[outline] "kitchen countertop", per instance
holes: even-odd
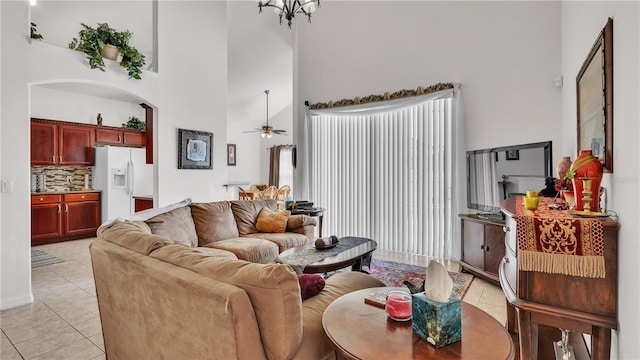
[[[31,195],[47,195],[68,194],[89,193],[103,192],[101,191],[103,190],[91,189],[83,189],[85,190],[64,191],[55,191],[35,192],[31,192]]]
[[[134,195],[133,197],[134,199],[149,200],[153,200],[153,196],[151,195]]]

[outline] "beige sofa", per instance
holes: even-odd
[[[215,249],[218,255],[245,260],[256,263],[273,263],[281,252],[287,249],[314,241],[315,218],[304,215],[294,215],[283,217],[277,214],[277,204],[275,200],[254,200],[252,201],[223,201],[207,203],[193,203],[187,201],[161,209],[154,209],[134,214],[133,219],[143,219],[153,234],[159,235],[178,243],[197,248]],[[261,212],[266,208],[273,217],[283,221],[281,229],[266,221],[259,223],[260,219],[273,219]],[[259,231],[260,224],[264,224],[263,228],[274,229],[269,231]]]
[[[344,272],[328,278],[324,289],[317,295],[302,302],[297,274],[286,264],[260,264],[234,258],[233,246],[212,247],[210,242],[200,247],[177,243],[171,238],[152,233],[155,221],[162,220],[165,225],[173,225],[174,230],[184,224],[171,224],[172,219],[152,217],[150,223],[139,221],[116,222],[101,230],[97,240],[91,244],[90,249],[107,359],[334,359],[334,353],[322,329],[321,317],[326,307],[339,296],[363,288],[384,286],[382,282],[364,273]],[[238,227],[238,231],[258,241],[257,233]],[[190,211],[198,208],[191,203]],[[217,240],[213,244],[225,241]]]

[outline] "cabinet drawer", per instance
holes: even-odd
[[[67,202],[91,201],[97,201],[101,198],[99,193],[79,193],[77,194],[65,194],[64,197],[64,201]]]
[[[38,204],[55,203],[63,201],[61,195],[32,195],[31,198],[31,204]]]

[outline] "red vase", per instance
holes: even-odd
[[[592,155],[592,150],[581,150],[580,154],[572,164],[570,171],[574,171],[573,183],[575,194],[575,209],[579,211],[584,211],[583,190],[583,183],[582,178],[588,178],[592,179],[591,184],[591,200],[590,211],[595,212],[600,212],[600,195],[599,197],[600,186],[603,174],[603,168],[598,158]]]

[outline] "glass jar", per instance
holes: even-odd
[[[411,320],[412,316],[412,297],[410,293],[405,291],[399,290],[389,290],[386,295],[386,304],[385,309],[388,316],[390,319],[398,321],[406,321]]]

